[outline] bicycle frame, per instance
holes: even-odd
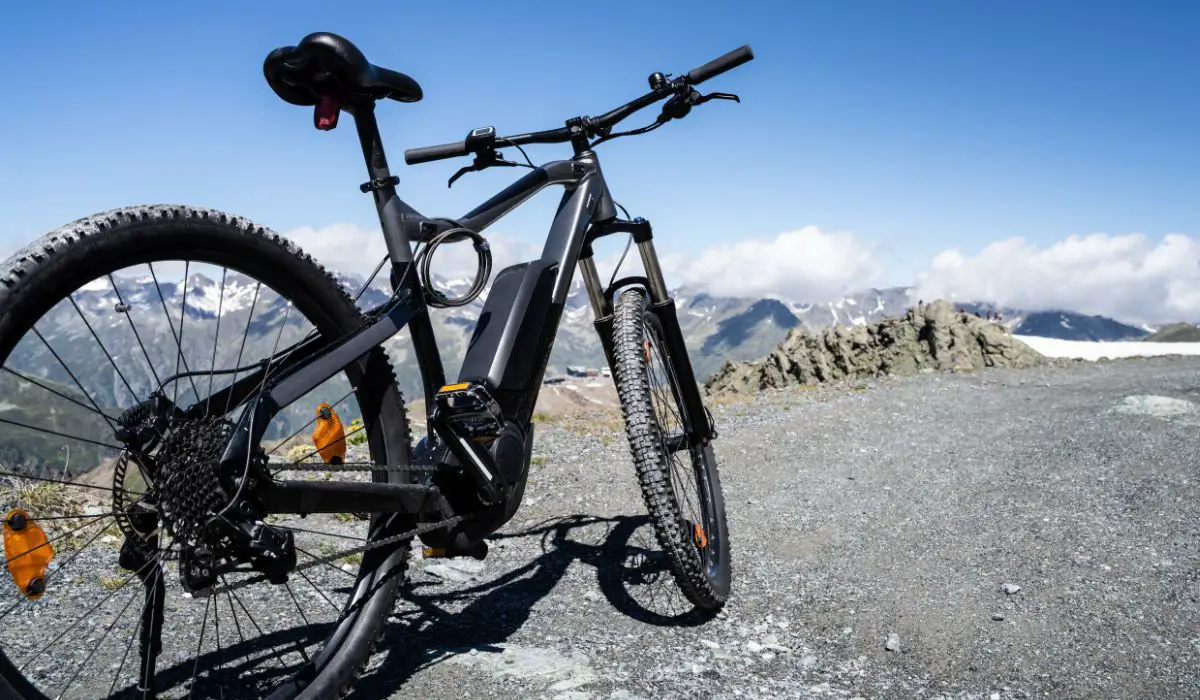
[[[488,302],[476,326],[459,377],[484,384],[494,395],[506,418],[526,426],[530,421],[577,264],[581,270],[607,361],[615,368],[612,346],[613,296],[618,289],[637,284],[648,290],[652,311],[662,318],[667,348],[681,371],[690,440],[704,445],[714,435],[703,404],[653,244],[650,224],[642,219],[627,221],[619,218],[595,153],[577,145],[574,158],[544,163],[456,221],[461,226],[479,233],[549,185],[561,185],[565,189],[540,257],[496,272]],[[433,411],[434,396],[446,382],[445,371],[414,264],[412,243],[455,227],[452,222],[424,217],[397,195],[372,107],[353,114],[370,179],[363,191],[372,191],[390,258],[394,293],[390,301],[365,313],[367,322],[356,332],[335,342],[317,336],[285,349],[280,363],[254,371],[211,397],[212,401],[257,402],[244,413],[220,463],[234,469],[248,460],[251,448],[261,440],[275,413],[343,370],[407,326],[422,376],[427,410]],[[348,511],[412,512],[440,507],[429,501],[427,488],[408,484],[305,482],[277,482],[267,508],[273,512],[341,512]],[[592,243],[599,238],[621,232],[633,234],[647,276],[626,277],[603,289],[593,260]],[[509,313],[503,323],[495,323],[492,316]],[[203,399],[187,411],[203,410]]]

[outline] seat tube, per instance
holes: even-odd
[[[369,104],[355,109],[353,113],[356,128],[366,163],[370,180],[366,186],[372,192],[390,258],[393,264],[411,263],[413,259],[411,243],[402,222],[405,206],[397,195],[395,187],[397,180],[391,175],[374,112],[374,104]]]

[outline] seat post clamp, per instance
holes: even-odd
[[[360,192],[367,193],[379,190],[385,187],[398,185],[400,181],[398,176],[393,175],[386,178],[377,178],[360,185]]]

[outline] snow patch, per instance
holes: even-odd
[[[112,289],[107,277],[100,277],[91,281],[79,288],[80,291],[104,291]]]
[[[1192,402],[1171,397],[1152,395],[1132,395],[1126,397],[1123,401],[1112,408],[1110,412],[1133,415],[1144,415],[1162,418],[1172,418],[1196,413],[1196,407]]]
[[[1200,356],[1200,343],[1169,343],[1134,341],[1099,342],[1091,341],[1066,340],[1033,336],[1016,335],[1015,338],[1022,341],[1044,356],[1054,358],[1077,358],[1094,361],[1102,357],[1115,358],[1179,355]]]

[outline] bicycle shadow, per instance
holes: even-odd
[[[499,651],[498,646],[525,625],[537,603],[553,591],[574,561],[595,567],[600,593],[615,610],[639,622],[659,626],[695,626],[711,620],[716,613],[693,608],[678,592],[663,555],[655,546],[642,546],[631,542],[641,528],[649,529],[649,519],[646,515],[604,518],[578,514],[546,521],[523,531],[494,535],[492,542],[542,536],[542,554],[527,563],[484,582],[455,590],[421,593],[425,589],[443,585],[418,582],[405,584],[401,594],[409,606],[394,616],[402,621],[385,632],[377,652],[385,657],[355,684],[356,690],[370,696],[387,696],[423,669],[471,649]],[[592,544],[572,535],[581,529],[608,524],[608,531],[600,542]],[[465,602],[465,606],[455,611],[442,607]],[[681,608],[664,612],[655,608]]]

